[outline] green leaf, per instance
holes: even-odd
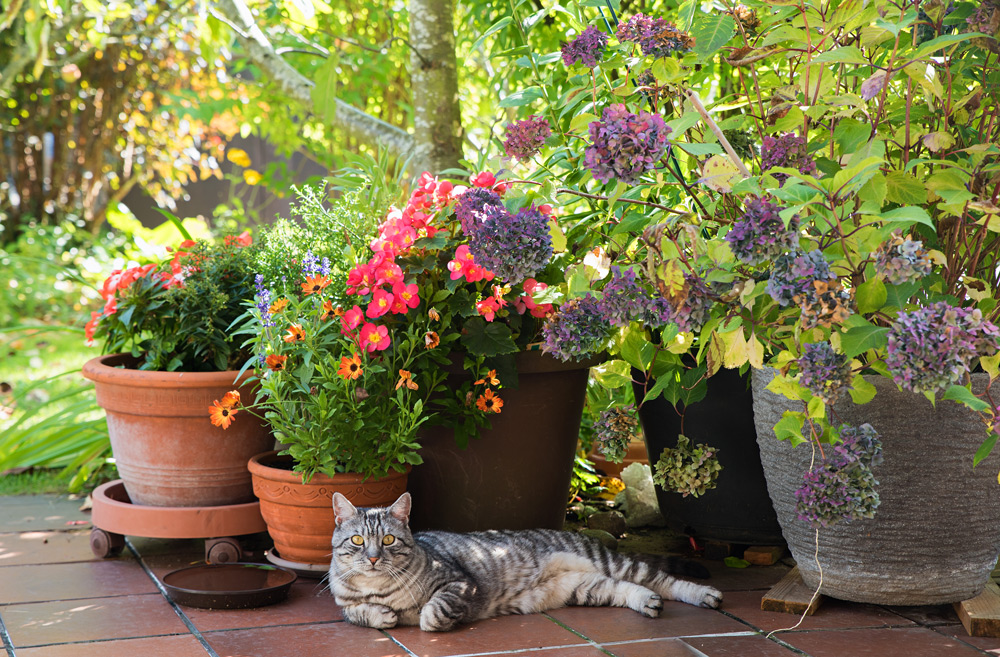
[[[951,386],[944,394],[943,399],[955,401],[965,405],[974,411],[979,412],[990,410],[990,405],[986,402],[974,395],[968,387],[956,384]]]
[[[925,225],[934,230],[936,228],[928,213],[924,208],[915,206],[906,206],[884,212],[878,215],[884,223],[899,223],[912,224],[917,223]]]
[[[335,123],[337,112],[336,104],[337,96],[337,90],[340,83],[340,75],[337,70],[339,66],[339,60],[332,52],[330,57],[325,60],[321,66],[316,70],[314,78],[314,85],[310,91],[314,112],[327,123]]]
[[[913,205],[925,203],[927,199],[927,191],[923,183],[913,175],[899,171],[890,171],[886,176],[886,200],[902,205]]]
[[[736,568],[746,568],[750,566],[750,562],[744,559],[733,556],[728,556],[724,558],[724,562],[727,567]]]
[[[870,383],[860,374],[856,374],[853,379],[850,390],[849,390],[852,400],[856,404],[863,404],[867,403],[873,399],[877,391],[875,387]]]
[[[805,415],[801,412],[786,410],[783,414],[782,419],[775,424],[774,428],[775,436],[780,440],[789,440],[793,447],[798,445],[806,441],[802,431],[805,420]]]
[[[676,381],[673,376],[664,376],[656,379],[653,386],[647,391],[641,403],[645,403],[660,396],[664,389]]]
[[[487,322],[481,317],[473,317],[464,323],[464,330],[460,341],[472,354],[487,356],[487,357],[516,352],[518,348],[513,339],[510,328],[500,323]]]
[[[847,46],[834,49],[819,54],[810,61],[814,64],[823,63],[844,63],[864,65],[870,64],[870,62],[856,46]]]
[[[473,44],[470,50],[474,52],[478,51],[486,39],[490,36],[496,33],[508,25],[513,21],[513,17],[507,16],[502,18],[485,31]]]
[[[933,39],[922,44],[910,57],[915,60],[921,59],[930,55],[938,50],[963,41],[969,40],[973,38],[973,34],[968,33],[964,34],[946,34]]]
[[[513,93],[502,99],[499,103],[499,107],[507,108],[508,107],[518,107],[526,105],[540,99],[545,98],[545,92],[538,86],[533,86]]]
[[[999,437],[996,432],[992,432],[980,446],[974,456],[973,463],[973,467],[975,467],[991,453]]]
[[[631,366],[625,360],[611,360],[591,368],[591,376],[601,385],[607,388],[613,389],[621,387],[631,383]]]
[[[851,315],[844,325],[847,329],[841,336],[841,346],[847,359],[853,358],[870,349],[875,349],[885,346],[887,342],[888,327],[878,327],[872,324],[861,315]]]
[[[691,34],[695,39],[695,44],[693,50],[698,56],[697,61],[702,62],[707,60],[722,48],[734,35],[736,28],[735,22],[732,16],[720,12],[710,15],[704,15],[699,18],[692,27]]]
[[[880,309],[885,305],[887,298],[887,292],[886,287],[883,281],[879,279],[873,279],[861,283],[856,289],[856,298],[859,312],[865,314],[871,313]]]

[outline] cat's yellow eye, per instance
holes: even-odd
[[[355,545],[360,546],[364,544],[364,538],[360,535],[355,535],[351,537],[351,542]]]
[[[394,543],[396,538],[392,535],[385,535],[382,540],[383,545],[388,546]]]

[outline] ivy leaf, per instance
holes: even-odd
[[[734,35],[736,27],[733,17],[727,14],[718,13],[716,14],[703,16],[692,25],[691,34],[696,41],[693,50],[698,56],[697,62],[704,62],[721,49]]]
[[[461,342],[471,353],[488,357],[517,352],[518,348],[513,339],[510,328],[503,324],[490,322],[486,322],[483,317],[474,317],[465,322]]]

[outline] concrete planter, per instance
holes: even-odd
[[[857,406],[847,397],[836,405],[833,416],[838,422],[856,425],[868,422],[881,434],[885,463],[874,468],[882,501],[874,519],[846,522],[819,531],[819,558],[823,572],[822,594],[845,600],[888,605],[930,605],[962,601],[978,595],[985,585],[1000,553],[1000,487],[996,480],[996,456],[973,471],[971,458],[987,434],[977,415],[955,402],[940,401],[935,407],[924,396],[900,390],[891,380],[880,376],[865,377],[878,389],[873,402]],[[820,574],[814,559],[816,530],[796,517],[794,492],[800,485],[813,453],[807,444],[793,450],[789,442],[776,440],[772,427],[791,406],[788,399],[765,390],[775,370],[754,370],[753,385],[755,424],[768,488],[783,533],[807,586],[816,587]],[[973,375],[974,390],[982,391],[988,382],[986,375]],[[1000,394],[1000,384],[994,386],[994,399]]]

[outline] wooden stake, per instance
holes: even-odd
[[[954,607],[963,625],[970,636],[987,637],[1000,637],[1000,588],[992,579],[986,586],[982,593],[974,598],[960,602],[954,603]]]

